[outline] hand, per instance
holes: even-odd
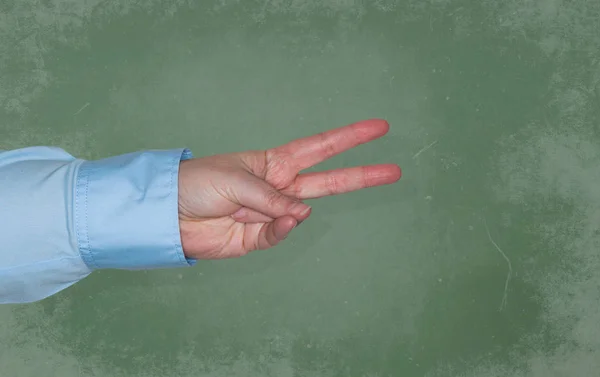
[[[370,187],[394,183],[400,179],[401,171],[397,165],[389,164],[355,167],[315,173],[298,174],[304,170],[345,151],[383,136],[389,131],[389,124],[383,120],[367,120],[309,137],[297,140],[273,149],[211,156],[183,161],[180,166],[179,183],[179,217],[183,249],[187,257],[197,259],[218,259],[242,256],[251,251],[273,247],[286,238],[293,228],[309,217],[311,210],[302,200],[340,194]]]

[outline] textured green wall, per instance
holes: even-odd
[[[313,215],[280,247],[236,260],[200,263],[193,269],[144,272],[102,271],[57,296],[34,305],[0,307],[0,375],[9,377],[46,376],[148,377],[343,376],[512,377],[593,376],[600,366],[600,132],[600,2],[577,0],[373,0],[140,1],[118,0],[5,0],[0,3],[0,149],[42,144],[60,146],[78,157],[92,159],[148,148],[190,147],[197,156],[268,147],[365,118],[383,117],[393,125],[388,137],[334,159],[319,169],[392,161],[401,165],[405,175],[398,184],[314,202]]]

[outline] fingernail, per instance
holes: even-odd
[[[309,206],[301,212],[302,217],[303,216],[310,212],[311,211],[311,207]]]

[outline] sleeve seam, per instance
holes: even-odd
[[[85,166],[85,162],[81,164],[77,173],[76,182],[76,195],[75,199],[76,223],[77,242],[80,255],[84,262],[92,269],[97,269],[97,264],[91,252],[91,247],[89,239],[89,221],[88,217],[89,187],[89,182],[90,166]]]

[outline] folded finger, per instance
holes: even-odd
[[[243,223],[263,223],[272,222],[274,219],[262,213],[246,207],[242,207],[241,209],[237,211],[233,214],[231,216],[235,221]]]
[[[275,246],[287,237],[292,230],[297,225],[297,221],[291,215],[278,218],[272,222],[263,225],[256,236],[255,245],[258,250],[264,250]]]

